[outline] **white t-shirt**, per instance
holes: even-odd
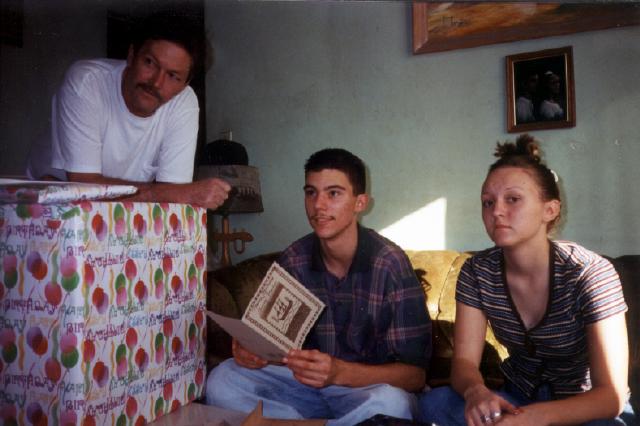
[[[543,119],[550,120],[560,120],[564,118],[564,111],[562,107],[556,102],[551,100],[544,100],[540,106],[540,114]]]
[[[516,105],[516,116],[518,124],[530,122],[535,121],[534,108],[533,102],[527,97],[522,96],[517,98]]]
[[[127,62],[120,60],[99,59],[77,61],[67,71],[64,82],[52,100],[52,122],[51,137],[42,140],[31,150],[27,174],[34,179],[48,173],[64,178],[64,171],[83,173],[100,173],[104,176],[139,182],[157,181],[162,182],[183,183],[192,181],[194,158],[197,140],[199,110],[197,98],[191,88],[187,87],[158,109],[152,116],[143,118],[133,115],[126,106],[121,91],[122,74]]]

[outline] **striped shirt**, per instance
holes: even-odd
[[[334,357],[348,361],[375,364],[398,362],[424,367],[428,365],[431,352],[431,321],[426,309],[424,293],[406,254],[397,246],[372,230],[359,226],[356,253],[347,275],[339,280],[327,270],[321,257],[319,238],[312,233],[295,242],[283,252],[278,263],[325,303],[326,307],[305,341],[304,349],[317,349]]]
[[[459,276],[456,289],[456,300],[484,312],[496,337],[508,350],[509,356],[500,366],[506,378],[532,399],[540,385],[550,385],[554,396],[561,397],[583,392],[591,388],[585,326],[627,310],[619,277],[610,262],[598,255],[572,242],[556,241],[551,244],[553,265],[547,309],[541,321],[527,331],[512,300],[506,283],[502,249],[495,247],[481,252],[466,261]]]

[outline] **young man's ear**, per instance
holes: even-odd
[[[369,198],[368,194],[358,194],[356,198],[356,212],[358,213],[363,212],[367,208],[369,200]]]

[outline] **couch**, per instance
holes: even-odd
[[[428,372],[428,384],[433,387],[448,384],[452,354],[453,334],[453,324],[455,316],[455,284],[462,264],[472,254],[454,251],[408,251],[407,254],[426,294],[426,306],[433,321],[433,355]],[[271,263],[278,258],[278,253],[271,253],[248,259],[235,265],[210,272],[208,278],[207,301],[208,309],[227,316],[240,318]],[[632,403],[636,413],[640,412],[640,254],[613,258],[608,257],[618,272],[621,278],[626,301],[629,307],[627,315],[630,355],[629,382],[632,393]],[[487,335],[481,369],[489,386],[496,387],[502,383],[499,367],[499,362],[507,356],[506,350],[495,338],[489,328]],[[230,337],[212,321],[208,319],[207,354],[207,362],[209,369],[230,356]]]

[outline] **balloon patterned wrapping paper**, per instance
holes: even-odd
[[[0,204],[0,423],[7,425],[142,425],[202,396],[204,383],[206,260],[206,209],[180,204],[82,201],[60,204]]]

